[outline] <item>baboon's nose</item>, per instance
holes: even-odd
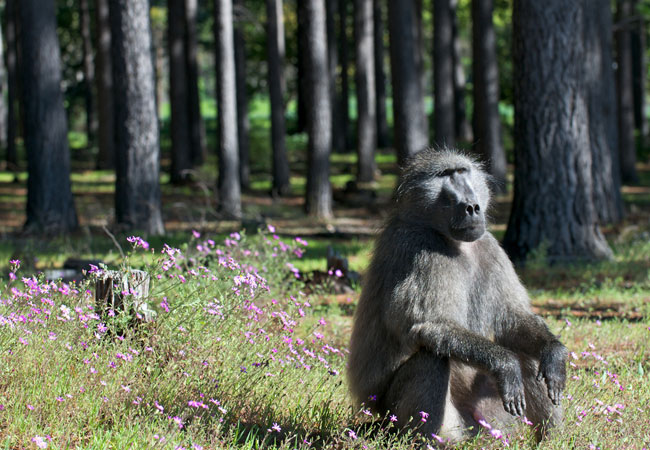
[[[467,215],[472,216],[480,214],[480,206],[477,204],[470,204],[466,206],[466,211]]]

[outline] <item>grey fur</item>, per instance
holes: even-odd
[[[542,320],[531,311],[529,298],[510,261],[494,237],[485,230],[485,213],[490,199],[485,173],[474,160],[456,151],[428,149],[416,154],[406,165],[394,194],[395,208],[377,241],[355,317],[350,349],[348,376],[351,391],[358,405],[363,403],[380,414],[395,414],[401,427],[410,426],[429,438],[432,432],[456,440],[475,434],[479,428],[478,420],[483,419],[505,430],[516,421],[515,416],[524,415],[537,426],[537,435],[541,438],[548,428],[561,421],[560,396],[565,384],[567,351]],[[420,410],[430,414],[426,422],[421,421]]]

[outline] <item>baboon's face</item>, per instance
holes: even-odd
[[[472,169],[463,167],[448,169],[437,175],[440,186],[440,190],[433,212],[434,227],[456,240],[469,242],[479,239],[484,233],[486,229],[485,215],[480,196],[476,189]]]
[[[448,151],[425,150],[416,155],[405,169],[396,192],[396,199],[400,215],[403,220],[430,227],[453,240],[470,242],[479,239],[486,231],[486,221],[485,212],[488,206],[490,196],[485,174],[479,165],[463,155]]]

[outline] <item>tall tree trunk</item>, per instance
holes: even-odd
[[[307,79],[310,95],[307,111],[309,140],[308,145],[308,165],[306,199],[306,209],[309,214],[318,218],[327,219],[332,218],[332,193],[329,177],[330,173],[329,158],[332,146],[331,125],[331,98],[329,90],[328,63],[326,28],[326,20],[324,0],[304,0],[304,22],[306,26],[307,70]]]
[[[466,79],[464,67],[462,63],[462,45],[460,37],[457,12],[458,0],[451,0],[452,18],[453,54],[453,60],[454,104],[454,109],[455,117],[454,119],[456,140],[467,142],[473,142],[472,128],[467,118],[466,97]]]
[[[634,102],[630,24],[625,22],[630,20],[633,13],[633,0],[617,0],[617,21],[621,24],[616,34],[617,66],[618,115],[619,131],[619,151],[622,183],[638,183],[639,179],[636,170],[636,149],[634,131],[635,127],[634,118]]]
[[[8,121],[7,110],[7,106],[4,101],[5,93],[7,90],[7,73],[5,65],[3,39],[1,27],[0,28],[0,148],[4,149],[7,144],[7,127]]]
[[[472,0],[472,16],[473,32],[472,39],[473,51],[472,66],[474,86],[473,92],[474,110],[473,120],[475,147],[477,152],[486,164],[486,168],[492,179],[491,187],[494,192],[501,193],[506,193],[506,172],[507,168],[498,108],[499,96],[499,77],[496,50],[496,37],[493,22],[493,0]]]
[[[7,80],[7,105],[6,154],[7,168],[12,171],[16,171],[18,166],[16,147],[16,139],[18,128],[18,116],[16,110],[16,103],[19,89],[18,85],[17,66],[17,46],[16,23],[17,16],[15,5],[16,0],[7,0],[5,4],[5,22],[4,26],[6,34],[6,54]]]
[[[589,126],[584,77],[583,11],[581,2],[567,2],[563,0],[549,0],[542,2],[514,0],[513,21],[515,100],[515,185],[513,206],[503,246],[514,261],[523,261],[533,250],[542,249],[551,262],[569,262],[577,260],[594,260],[611,257],[611,252],[597,224],[598,220],[593,199],[592,162],[589,138]]]
[[[21,70],[23,91],[22,96],[25,113],[25,146],[27,151],[28,169],[27,219],[24,229],[35,232],[56,233],[68,232],[76,228],[78,224],[70,183],[70,156],[67,134],[68,130],[61,88],[61,65],[59,43],[56,31],[56,12],[54,0],[21,0],[20,11],[21,40],[23,55]]]
[[[162,106],[165,100],[165,92],[163,79],[165,74],[164,29],[156,24],[152,24],[151,43],[151,52],[153,57],[154,65],[155,94],[156,112],[158,120],[160,121],[162,114]],[[152,0],[148,0],[150,5]]]
[[[341,123],[340,118],[340,111],[339,92],[337,88],[338,53],[336,19],[338,11],[338,0],[325,0],[326,8],[326,27],[327,39],[328,61],[328,73],[330,84],[330,92],[331,98],[330,103],[332,107],[332,134],[333,150],[337,152],[344,151],[345,140],[339,128]]]
[[[86,111],[86,128],[88,147],[90,148],[95,146],[98,126],[97,118],[95,112],[95,105],[93,88],[95,75],[95,68],[93,60],[93,50],[91,30],[91,17],[89,7],[89,0],[79,0],[80,12],[80,24],[82,40],[82,56],[83,62],[85,107]]]
[[[646,41],[645,16],[638,13],[634,24],[631,29],[631,52],[632,62],[633,84],[634,112],[635,127],[638,131],[639,143],[639,147],[644,148],[645,138],[648,132],[648,127],[647,120],[645,116],[645,97],[646,91],[645,86],[647,66],[645,57],[646,51],[645,39]]]
[[[393,101],[394,119],[394,141],[397,153],[398,164],[402,165],[409,157],[428,146],[428,133],[424,108],[422,90],[417,70],[415,54],[416,50],[415,19],[415,0],[402,0],[400,1],[389,1],[388,16]]]
[[[345,0],[338,0],[339,24],[338,54],[340,61],[340,75],[341,81],[338,110],[340,113],[338,119],[340,122],[338,128],[340,135],[333,137],[342,141],[337,143],[337,148],[341,148],[345,151],[350,148],[350,119],[349,115],[350,91],[348,71],[349,65],[349,61],[348,44],[349,46],[348,32],[349,2]],[[335,0],[325,0],[329,2]]]
[[[413,18],[415,25],[415,55],[417,72],[419,79],[419,81],[423,96],[427,96],[429,93],[427,88],[430,84],[426,78],[425,61],[425,46],[424,17],[423,19],[424,11],[424,0],[415,0],[414,18]]]
[[[169,90],[171,113],[170,129],[171,133],[171,156],[170,179],[171,183],[181,183],[189,179],[192,166],[191,136],[189,111],[188,90],[189,84],[187,74],[186,37],[185,0],[168,0],[168,30],[167,41],[169,50]]]
[[[296,0],[297,6],[297,30],[297,96],[297,132],[302,132],[306,130],[307,124],[307,105],[309,94],[307,91],[306,71],[307,54],[306,44],[307,40],[306,36],[307,30],[304,21],[305,14],[304,10],[305,6],[305,0]]]
[[[354,30],[356,49],[355,53],[356,65],[356,79],[355,83],[357,98],[358,124],[357,129],[357,149],[358,159],[357,182],[370,182],[374,180],[376,167],[375,160],[375,151],[377,144],[375,81],[374,53],[373,42],[374,37],[373,22],[373,0],[354,0]]]
[[[201,113],[201,108],[199,86],[199,76],[198,57],[197,26],[198,0],[185,0],[186,37],[185,42],[185,53],[187,61],[187,67],[186,71],[188,86],[188,99],[190,135],[192,161],[193,165],[198,166],[202,165],[206,158],[205,128]]]
[[[218,140],[219,177],[218,184],[218,202],[221,213],[232,218],[240,218],[242,213],[241,204],[241,194],[237,116],[236,85],[236,78],[232,5],[232,0],[215,0],[215,39],[218,67],[217,76]]]
[[[159,182],[160,164],[159,124],[156,107],[156,85],[152,52],[152,35],[148,0],[112,0],[110,10],[113,85],[116,165],[115,211],[118,225],[130,229],[144,230],[147,234],[158,235],[165,233],[161,210],[161,195]]]
[[[111,169],[115,167],[114,126],[113,90],[112,81],[111,46],[111,37],[109,11],[109,0],[96,0],[96,33],[95,38],[96,56],[95,60],[97,101],[98,123],[98,155],[97,168],[102,169]]]
[[[272,161],[272,196],[285,195],[290,192],[290,175],[285,138],[285,109],[284,98],[285,88],[284,67],[285,47],[284,24],[282,5],[282,0],[266,0],[267,12],[267,42],[268,78],[271,108],[271,135],[273,156]]]
[[[453,26],[453,11],[451,7],[451,0],[434,0],[434,82],[434,139],[437,145],[453,147],[455,143],[455,122],[454,99],[454,71]]]
[[[373,0],[374,39],[375,77],[376,99],[377,147],[383,148],[390,146],[389,135],[389,129],[387,121],[386,100],[386,78],[384,64],[384,15],[383,0]]]
[[[244,12],[244,0],[234,0],[233,4],[236,14],[236,19],[234,25],[234,43],[236,79],[236,93],[237,109],[239,158],[240,176],[240,181],[242,189],[248,189],[250,185],[250,142],[249,138],[250,130],[250,124],[248,114],[248,100],[246,82],[246,59],[245,42],[242,23],[243,21],[242,17]]]
[[[612,46],[612,22],[611,5],[609,0],[583,0],[585,19],[584,41],[585,45],[585,70],[589,119],[589,132],[592,156],[593,198],[600,223],[617,223],[623,219],[623,203],[620,190],[620,174],[618,150],[618,138],[615,77],[613,69]]]

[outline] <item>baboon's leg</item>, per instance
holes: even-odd
[[[397,427],[409,426],[430,439],[432,432],[455,440],[463,437],[464,425],[457,410],[449,400],[449,378],[450,374],[449,363],[448,359],[441,359],[426,351],[419,351],[398,369],[382,401],[382,408],[397,416]]]
[[[520,361],[521,365],[526,397],[526,417],[537,427],[536,432],[537,439],[542,439],[549,430],[562,422],[563,412],[562,406],[554,406],[548,395],[548,390],[544,380],[537,381],[538,364],[537,360],[527,357],[520,357]]]

